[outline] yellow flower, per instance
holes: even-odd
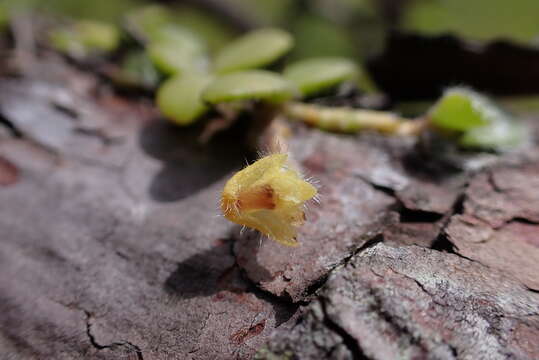
[[[274,154],[262,158],[251,165],[238,172],[226,183],[222,194],[221,209],[225,217],[231,221],[254,229],[284,245],[291,246],[298,246],[296,238],[297,228],[305,222],[304,203],[318,194],[316,188],[302,178],[300,174],[289,166],[287,154]]]

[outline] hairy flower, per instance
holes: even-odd
[[[287,154],[274,154],[262,158],[235,174],[226,184],[222,194],[221,209],[225,217],[231,221],[254,229],[284,245],[291,246],[297,246],[297,228],[305,222],[304,203],[318,194],[316,188],[301,177],[300,173],[289,166]]]

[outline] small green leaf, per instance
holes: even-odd
[[[173,24],[169,24],[160,27],[151,33],[150,43],[166,43],[173,46],[176,45],[181,47],[194,53],[206,53],[207,49],[202,39],[197,35],[191,31],[181,26]]]
[[[304,96],[309,96],[334,87],[345,81],[355,79],[359,72],[358,66],[353,62],[345,58],[333,57],[322,57],[303,60],[287,66],[284,72],[284,77],[293,82]]]
[[[503,110],[486,97],[472,90],[460,87],[456,87],[446,91],[443,97],[433,107],[428,116],[432,124],[439,129],[454,132],[460,145],[465,148],[501,151],[521,144],[526,138],[526,127],[516,122],[511,115]]]
[[[57,50],[75,57],[82,57],[87,56],[88,50],[77,35],[72,32],[66,29],[53,29],[49,34],[49,40],[52,46]]]
[[[108,52],[116,49],[120,41],[120,33],[117,27],[113,25],[95,21],[90,21],[86,20],[77,22],[75,31],[79,33],[85,44],[89,47]]]
[[[160,28],[169,24],[173,21],[171,13],[166,7],[158,5],[149,5],[147,6],[141,7],[131,10],[126,16],[126,22],[128,30],[137,38],[149,41],[152,39],[154,33],[159,31]]]
[[[211,76],[200,74],[186,74],[173,77],[165,82],[159,89],[157,93],[157,104],[162,113],[169,119],[176,124],[184,126],[192,123],[207,111],[207,105],[201,99],[201,93],[211,80]]]
[[[172,75],[194,70],[200,72],[206,72],[208,65],[207,52],[207,48],[201,38],[188,29],[175,23],[175,13],[167,8],[157,5],[150,5],[131,12],[127,17],[127,25],[131,32],[138,38],[143,40],[147,45],[148,55],[158,69],[166,74]]]
[[[293,45],[293,37],[288,33],[279,29],[268,28],[253,31],[239,38],[223,48],[216,57],[215,62],[216,70],[221,73],[257,68],[271,64],[290,50]]]
[[[291,83],[279,75],[268,71],[258,70],[250,70],[220,76],[209,85],[203,93],[203,99],[208,102],[213,104],[244,100],[262,100],[273,103],[280,103],[291,99],[295,94],[296,89]]]
[[[496,109],[495,105],[479,94],[465,88],[452,88],[446,91],[443,96],[435,105],[429,114],[431,123],[440,128],[446,130],[464,131],[479,126],[487,124],[489,121],[486,117],[498,115],[499,111],[494,112],[490,109]]]
[[[126,24],[129,31],[138,39],[146,43],[166,41],[173,40],[178,35],[183,43],[189,37],[194,45],[202,47],[205,52],[208,43],[212,49],[220,47],[224,44],[229,42],[232,38],[231,30],[216,18],[206,12],[191,7],[169,8],[158,5],[150,5],[131,11],[126,17]]]
[[[163,72],[170,75],[177,74],[187,71],[207,72],[209,61],[207,57],[206,48],[205,44],[194,34],[190,31],[174,24],[167,24],[155,29],[151,34],[150,38],[150,42],[147,47],[148,55],[158,69]]]
[[[95,21],[83,20],[85,21],[79,21],[67,27],[59,28],[52,30],[49,36],[52,45],[58,50],[69,54],[76,57],[82,57],[91,53],[108,52],[115,50],[118,46],[120,41],[120,31],[113,25]]]
[[[171,75],[184,73],[190,71],[194,71],[202,73],[206,72],[208,67],[208,60],[205,55],[194,50],[190,44],[185,44],[169,42],[157,42],[150,45],[147,50],[148,51],[148,55],[157,68],[164,73]]]

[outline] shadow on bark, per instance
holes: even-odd
[[[165,283],[165,289],[169,294],[182,299],[188,299],[200,297],[213,297],[214,302],[229,298],[234,299],[234,301],[247,302],[250,295],[256,296],[271,303],[274,309],[277,326],[289,320],[296,311],[298,306],[282,300],[264,292],[247,280],[231,256],[230,249],[232,239],[219,240],[218,245],[194,255],[179,263],[175,271],[170,274]],[[263,278],[270,279],[272,275],[267,270],[258,264],[258,272]],[[256,259],[256,253],[252,254]],[[257,247],[252,247],[256,251]]]
[[[185,299],[212,296],[223,290],[236,293],[241,293],[246,291],[246,286],[240,277],[236,276],[236,268],[234,259],[230,256],[230,240],[226,239],[221,241],[218,245],[194,255],[179,263],[175,271],[169,275],[166,281],[165,286],[166,291],[175,296]]]
[[[156,121],[144,127],[139,135],[139,142],[142,148],[146,153],[162,162],[162,168],[152,180],[149,189],[149,193],[154,200],[161,202],[171,202],[181,200],[194,194],[220,180],[232,171],[241,167],[243,162],[245,152],[243,148],[241,139],[238,139],[238,131],[231,130],[218,135],[207,145],[200,144],[197,138],[201,131],[201,126],[196,126],[185,128],[181,128],[162,121]]]

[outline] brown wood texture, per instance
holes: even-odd
[[[223,133],[206,146],[198,145],[199,128],[181,129],[165,124],[147,99],[114,94],[100,78],[57,61],[43,59],[31,75],[0,78],[0,358],[11,359],[436,359],[539,359],[539,149],[535,143],[515,152],[497,158],[490,155],[461,160],[489,164],[464,170],[442,162],[407,139],[387,138],[372,133],[346,137],[295,125],[289,149],[304,172],[320,182],[321,203],[308,208],[306,225],[300,230],[299,248],[287,248],[240,229],[219,216],[218,200],[224,181],[246,161],[241,128]],[[536,133],[538,127],[531,117],[529,123]]]

